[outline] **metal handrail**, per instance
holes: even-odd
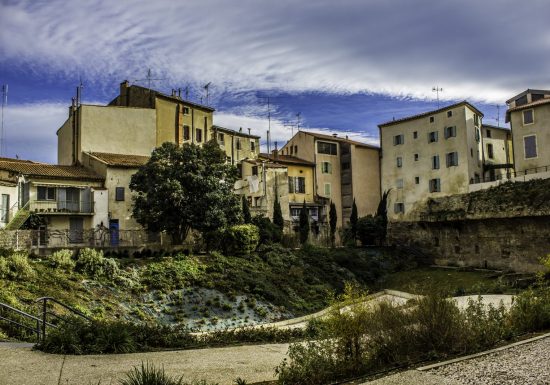
[[[26,318],[36,322],[36,327],[32,327],[11,319],[1,316],[0,315],[0,320],[2,320],[20,327],[31,331],[37,335],[37,341],[40,341],[41,334],[45,331],[45,326],[54,327],[58,327],[48,322],[44,322],[44,320],[23,311],[6,304],[0,302],[0,308],[6,309],[19,315]],[[41,331],[41,324],[43,329]]]
[[[48,300],[49,301],[53,302],[61,306],[75,314],[89,321],[92,321],[92,319],[76,309],[70,306],[65,304],[58,300],[52,297],[41,297],[37,299],[36,298],[35,302],[39,302],[43,301],[45,304]]]

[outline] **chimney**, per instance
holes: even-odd
[[[347,140],[349,139],[347,134],[345,137],[346,141]]]
[[[120,85],[119,103],[117,104],[120,106],[128,106],[129,100],[129,89],[130,85],[128,80],[124,80]]]
[[[171,95],[172,97],[176,97],[176,90],[174,89],[172,89]]]
[[[251,128],[248,128],[248,135],[251,135]]]
[[[178,98],[182,99],[181,98],[181,88],[178,88]]]
[[[339,135],[337,133],[333,133],[333,137],[335,138]]]
[[[279,159],[278,158],[278,150],[277,146],[278,148],[277,142],[275,142],[275,148],[276,149],[272,150],[272,155],[275,160]]]
[[[242,133],[242,127],[240,127],[239,130],[240,133]]]

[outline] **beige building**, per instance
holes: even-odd
[[[16,193],[10,196],[10,201],[6,229],[13,230],[19,229],[33,213],[41,219],[41,230],[50,230],[42,233],[40,244],[55,244],[55,236],[69,236],[69,243],[79,243],[84,242],[84,232],[94,228],[102,223],[106,225],[107,221],[107,198],[102,177],[90,170],[80,166],[61,166],[14,159],[1,159],[0,164],[0,180],[10,182],[16,186]],[[55,234],[55,230],[69,230],[67,234],[61,233]],[[60,238],[59,243],[66,242]]]
[[[358,210],[359,217],[375,213],[380,200],[380,182],[379,151],[378,147],[351,140],[346,137],[340,137],[335,134],[331,136],[307,131],[298,131],[282,148],[279,153],[285,156],[295,156],[315,164],[313,195],[314,199],[322,198],[329,202],[334,202],[338,215],[337,227],[341,227],[349,221],[354,197]]]
[[[248,133],[243,132],[242,129],[238,131],[215,125],[212,128],[213,135],[216,139],[221,148],[226,154],[228,161],[232,164],[236,164],[245,159],[257,159],[260,149],[260,137],[255,135],[250,135],[250,128]]]
[[[529,89],[511,98],[507,101],[508,109],[506,115],[506,122],[510,122],[512,135],[514,159],[514,167],[517,175],[529,174],[546,171],[550,169],[550,136],[550,90],[533,90]]]
[[[388,198],[388,217],[392,220],[399,220],[409,218],[414,206],[430,198],[468,192],[469,184],[481,179],[483,172],[483,146],[481,135],[482,113],[470,103],[464,101],[440,109],[392,121],[379,125],[382,152],[381,163],[381,191],[391,191]]]
[[[484,169],[483,182],[505,179],[510,177],[513,170],[513,150],[511,133],[510,129],[486,124],[482,124],[482,134],[484,165]]]

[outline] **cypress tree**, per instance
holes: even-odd
[[[302,245],[306,243],[308,239],[310,228],[309,221],[309,217],[305,200],[304,201],[303,206],[301,212],[300,210],[299,224],[300,242]]]
[[[352,210],[350,218],[350,225],[353,239],[354,243],[357,237],[357,230],[358,216],[357,207],[355,201],[355,197],[353,200]]]
[[[337,221],[337,213],[335,205],[331,200],[330,207],[329,216],[330,232],[331,244],[333,248],[335,245],[335,236]]]
[[[275,198],[273,212],[273,224],[274,224],[282,231],[284,227],[284,221],[283,217],[280,203],[278,199],[278,196],[276,194]]]
[[[242,197],[242,209],[244,222],[245,224],[249,224],[252,223],[252,219],[247,199],[244,194]]]

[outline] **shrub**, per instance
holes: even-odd
[[[246,224],[242,225],[235,225],[226,230],[225,244],[226,250],[228,253],[236,255],[247,255],[253,252],[258,245],[260,238],[259,230],[257,226],[250,224]]]
[[[205,266],[199,262],[196,258],[190,257],[178,259],[168,258],[160,262],[151,263],[142,271],[141,278],[141,283],[146,286],[153,289],[167,290],[184,288],[188,284],[194,283],[203,274]]]
[[[104,264],[104,259],[103,252],[88,248],[79,250],[76,261],[76,270],[93,278],[98,278],[104,275],[104,269],[103,271]]]
[[[0,279],[3,279],[8,277],[9,273],[10,272],[8,262],[6,257],[0,256]]]
[[[259,243],[262,244],[280,242],[282,237],[282,229],[273,223],[269,218],[259,215],[252,218],[252,224],[258,227],[259,233]]]
[[[219,385],[212,383],[208,383],[204,380],[197,380],[190,382],[184,382],[182,377],[177,378],[166,375],[163,367],[157,368],[152,364],[147,363],[145,364],[142,363],[141,368],[135,367],[128,373],[126,378],[120,381],[120,385]]]
[[[55,268],[59,268],[67,271],[71,271],[75,268],[76,264],[72,257],[73,257],[73,252],[67,249],[63,249],[55,252],[49,257],[50,265]]]
[[[373,217],[372,215],[368,215],[357,220],[357,237],[360,241],[363,246],[379,244],[381,243],[385,236],[385,223],[383,217],[379,216]]]
[[[544,330],[550,327],[550,287],[544,287],[538,290],[529,289],[516,297],[510,311],[510,320],[513,330],[518,333],[523,333],[527,332]]]
[[[23,253],[14,253],[6,257],[0,257],[0,278],[19,279],[29,279],[34,277],[36,273],[30,264],[27,255]]]

